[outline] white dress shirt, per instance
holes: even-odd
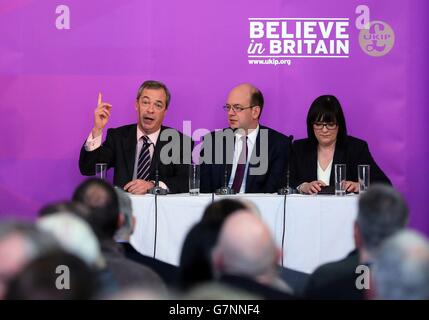
[[[247,135],[247,158],[244,175],[239,194],[240,193],[244,193],[246,188],[247,174],[249,163],[254,147],[256,143],[256,139],[259,131],[259,124],[254,130]],[[231,174],[228,186],[231,188],[232,186],[236,171],[239,157],[243,146],[242,135],[238,133],[235,134],[235,139],[234,154]]]
[[[322,169],[320,165],[319,161],[317,161],[317,179],[324,182],[327,185],[325,186],[329,186],[330,182],[330,178],[333,160],[331,160],[329,164],[325,170]]]
[[[138,158],[143,145],[143,139],[141,139],[145,134],[140,130],[137,125],[137,140],[136,149],[135,160],[132,180],[136,179],[137,176]],[[95,138],[94,139],[92,135],[91,131],[85,143],[85,150],[89,152],[93,151],[101,146],[102,142],[102,134]],[[159,136],[161,128],[155,132],[151,134],[147,135],[151,143],[149,150],[151,159],[152,159],[154,151],[155,146]],[[159,183],[161,188],[168,189],[164,182],[160,181]]]

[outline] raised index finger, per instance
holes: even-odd
[[[98,101],[97,105],[100,105],[102,102],[102,94],[103,93],[99,92],[98,97]]]

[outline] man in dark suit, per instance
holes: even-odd
[[[287,167],[288,158],[291,142],[288,137],[272,129],[260,125],[259,121],[264,104],[263,96],[260,90],[249,84],[239,84],[229,94],[224,109],[228,115],[229,128],[205,135],[200,160],[201,164],[201,192],[214,192],[219,188],[227,186],[233,189],[237,193],[273,193],[282,187],[286,185]]]
[[[115,234],[115,240],[121,248],[126,258],[138,263],[146,266],[155,271],[162,279],[168,287],[173,287],[177,285],[178,279],[178,268],[175,266],[156,259],[152,257],[144,255],[139,252],[131,245],[130,240],[135,228],[136,218],[133,213],[131,200],[128,194],[119,188],[115,188],[119,203],[119,211],[120,209],[118,228]]]
[[[102,253],[106,261],[106,273],[109,277],[106,285],[116,285],[118,289],[139,288],[148,290],[163,297],[166,295],[167,290],[164,282],[156,272],[146,265],[134,261],[128,258],[122,245],[115,242],[114,237],[123,220],[122,216],[119,209],[119,199],[113,187],[106,181],[94,178],[90,178],[80,184],[76,189],[73,195],[73,201],[84,204],[89,210],[83,218],[88,222],[93,229],[99,241]]]
[[[164,127],[162,123],[169,106],[170,98],[169,90],[163,83],[156,81],[146,81],[140,87],[137,94],[136,107],[138,118],[137,124],[126,125],[121,127],[108,129],[106,141],[102,144],[102,132],[110,117],[112,106],[102,101],[101,92],[98,98],[98,105],[94,113],[94,126],[80,153],[79,164],[80,171],[84,175],[95,175],[95,163],[107,163],[107,168],[114,167],[114,184],[133,194],[144,194],[155,185],[156,171],[158,171],[160,186],[169,190],[170,193],[188,192],[188,167],[186,163],[190,163],[191,150],[192,146],[190,138],[186,137],[175,129]]]
[[[358,215],[354,227],[354,236],[356,247],[348,256],[341,260],[325,264],[317,268],[309,278],[305,292],[305,297],[311,299],[336,299],[359,300],[363,299],[369,296],[370,292],[364,287],[359,288],[357,284],[362,284],[358,278],[361,274],[357,268],[360,264],[370,267],[377,252],[382,243],[388,238],[405,227],[408,220],[408,210],[405,202],[401,195],[390,186],[381,184],[371,186],[366,193],[360,196],[358,207]]]

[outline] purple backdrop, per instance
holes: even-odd
[[[69,198],[76,184],[82,180],[77,165],[80,147],[91,129],[98,91],[102,91],[104,100],[114,105],[108,126],[113,127],[135,121],[134,99],[137,88],[145,79],[163,80],[172,91],[172,101],[165,123],[182,131],[182,121],[191,119],[193,130],[200,128],[220,128],[226,125],[226,116],[221,108],[231,87],[241,82],[251,82],[261,89],[267,101],[261,122],[298,139],[305,136],[305,117],[312,100],[319,95],[329,93],[337,95],[343,104],[350,133],[368,141],[374,157],[400,191],[405,194],[411,209],[411,225],[429,234],[429,224],[424,201],[428,167],[425,162],[428,157],[428,144],[422,137],[427,134],[428,66],[426,54],[429,50],[427,13],[429,8],[428,1],[367,1],[371,20],[383,21],[393,28],[395,39],[391,52],[379,57],[370,56],[360,47],[355,10],[361,1],[308,0],[304,1],[198,1],[133,0],[53,1],[3,0],[0,4],[0,133],[1,139],[0,160],[0,214],[33,218],[41,205],[49,201]],[[247,50],[250,43],[249,18],[348,18],[349,51],[348,58],[319,58],[291,57],[291,65],[254,65],[249,63]],[[61,29],[66,23],[64,11],[55,12],[62,4],[69,8],[69,29]]]

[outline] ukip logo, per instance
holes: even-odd
[[[378,57],[386,55],[393,47],[395,40],[395,35],[393,30],[387,23],[380,21],[372,21],[368,29],[361,29],[359,35],[359,42],[362,49],[365,53],[371,56]]]

